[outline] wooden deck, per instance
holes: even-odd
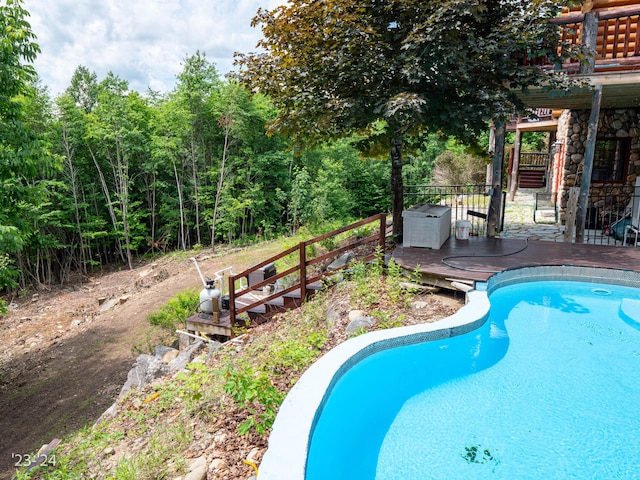
[[[581,244],[572,244],[547,241],[482,237],[478,236],[461,241],[451,236],[439,250],[435,249],[412,247],[397,247],[391,257],[401,266],[409,271],[419,270],[425,283],[446,288],[452,288],[451,281],[485,281],[494,273],[508,269],[525,266],[560,265],[591,266],[640,271],[640,248],[616,246]]]

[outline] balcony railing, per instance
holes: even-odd
[[[625,239],[625,226],[630,225],[634,195],[634,187],[629,185],[622,186],[602,185],[591,186],[587,205],[584,236],[585,236],[585,243],[609,245],[629,245],[629,238]]]
[[[640,63],[640,42],[637,36],[640,23],[640,5],[616,10],[597,12],[598,26],[596,41],[596,48],[595,69],[601,71],[623,69],[631,65]],[[569,13],[551,21],[560,27],[561,52],[565,49],[580,46],[583,41],[583,29],[584,13]],[[571,72],[579,70],[579,63],[576,58],[563,65],[563,69]]]

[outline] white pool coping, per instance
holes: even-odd
[[[268,447],[259,468],[259,480],[304,480],[310,436],[318,413],[336,381],[352,366],[363,358],[383,349],[436,339],[452,337],[478,328],[487,320],[489,312],[488,292],[475,290],[467,293],[467,303],[454,314],[437,322],[375,331],[347,340],[326,353],[307,370],[293,387],[283,402],[273,425]]]

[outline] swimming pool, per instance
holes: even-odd
[[[524,277],[508,275],[491,287],[491,314],[487,317],[472,301],[465,309],[478,311],[472,331],[452,338],[435,337],[429,341],[417,341],[414,334],[394,338],[394,344],[379,348],[345,362],[335,372],[316,409],[307,436],[305,476],[288,478],[403,479],[413,478],[634,478],[639,469],[640,399],[640,289],[611,284],[558,281],[558,273],[541,275],[542,282],[523,282]],[[287,478],[269,474],[263,477],[262,465],[260,478]],[[270,473],[268,450],[265,460]]]

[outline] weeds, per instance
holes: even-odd
[[[156,312],[149,314],[148,319],[151,324],[163,327],[173,333],[177,327],[187,318],[195,313],[199,305],[199,294],[197,290],[193,288],[188,288],[178,293],[172,298]]]

